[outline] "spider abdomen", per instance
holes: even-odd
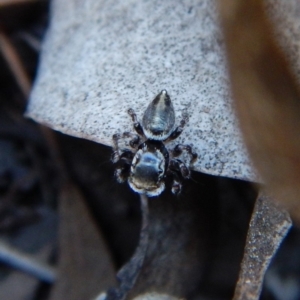
[[[149,105],[146,110],[143,117],[142,123],[144,131],[145,136],[149,139],[158,140],[164,140],[170,136],[174,129],[175,119],[175,114],[173,105],[168,94],[166,90],[162,90]]]

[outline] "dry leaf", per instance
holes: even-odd
[[[259,196],[256,202],[250,223],[241,269],[233,300],[255,300],[259,299],[265,273],[270,263],[282,241],[285,237],[292,225],[290,218],[287,212],[282,210],[278,206],[274,204],[274,200],[266,196]]]
[[[184,192],[179,198],[175,198],[171,193],[165,193],[159,197],[149,200],[149,213],[143,216],[147,219],[147,225],[142,232],[140,243],[130,262],[125,265],[118,274],[120,284],[118,288],[108,291],[106,300],[115,300],[132,299],[150,293],[169,295],[177,298],[192,299],[197,296],[210,298],[215,297],[228,298],[232,296],[239,269],[239,265],[242,258],[244,243],[252,208],[254,201],[253,192],[248,184],[228,179],[221,178],[198,173],[194,173],[193,178],[194,182],[186,183]],[[248,193],[242,195],[235,192],[240,188]],[[225,269],[226,273],[220,272],[220,268]],[[238,232],[231,229],[238,227]]]
[[[267,187],[269,192],[282,202],[289,210],[293,217],[300,221],[300,108],[300,96],[297,82],[283,53],[276,44],[271,27],[264,10],[263,1],[243,1],[223,0],[219,2],[221,19],[225,37],[232,89],[235,104],[246,144],[254,163]]]
[[[75,0],[66,1],[54,0],[52,4],[52,12],[51,25],[44,43],[38,77],[36,81],[27,112],[28,116],[55,129],[68,134],[88,139],[111,146],[113,133],[132,130],[132,122],[127,113],[128,108],[134,108],[140,120],[147,106],[162,89],[166,89],[170,95],[175,107],[177,122],[179,124],[182,113],[186,110],[191,117],[182,135],[168,146],[171,148],[177,143],[192,144],[199,156],[195,166],[195,170],[215,175],[254,180],[255,176],[240,138],[229,95],[222,40],[217,20],[216,8],[212,0],[185,0],[178,3],[170,0],[164,1],[113,1],[114,10],[111,1]]]
[[[59,268],[59,275],[57,283],[54,287],[54,290],[51,299],[56,300],[61,300],[70,299],[74,300],[91,299],[96,296],[99,292],[113,286],[115,282],[114,269],[109,255],[104,242],[98,231],[84,202],[84,199],[80,192],[72,183],[63,185],[59,201],[60,207],[60,227]]]

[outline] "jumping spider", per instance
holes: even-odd
[[[179,144],[171,151],[171,161],[169,158],[169,152],[164,144],[177,138],[181,133],[188,119],[187,116],[183,116],[179,126],[174,129],[175,121],[175,113],[173,105],[169,96],[166,90],[162,90],[149,105],[146,110],[142,120],[142,125],[138,122],[137,117],[133,109],[129,109],[128,113],[131,117],[133,122],[134,128],[137,134],[126,132],[121,135],[116,133],[113,137],[114,149],[112,160],[117,166],[115,173],[118,182],[123,182],[128,180],[129,185],[136,193],[145,194],[150,197],[157,196],[163,192],[165,188],[165,178],[169,175],[172,179],[172,193],[179,194],[182,187],[182,180],[190,178],[190,170],[183,161],[177,158],[185,150],[190,158],[189,166],[197,159],[197,154],[193,152],[191,146],[187,145]],[[130,138],[129,144],[132,150],[126,149],[120,149],[118,141],[123,138]],[[144,140],[142,143],[141,138]]]

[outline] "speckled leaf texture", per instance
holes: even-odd
[[[73,0],[65,1],[53,0],[52,5],[52,17],[48,33],[44,43],[39,70],[26,115],[37,121],[68,134],[92,140],[107,145],[112,145],[112,137],[114,133],[132,130],[132,124],[127,112],[128,108],[133,108],[140,119],[150,101],[163,89],[167,90],[174,104],[178,125],[183,111],[189,112],[190,120],[182,135],[167,146],[171,148],[178,142],[192,145],[199,156],[194,169],[209,174],[249,180],[258,180],[242,142],[236,118],[232,106],[228,84],[223,41],[217,18],[217,10],[214,1],[206,0],[161,1],[133,0],[124,1],[116,0]],[[289,22],[288,31],[295,24]],[[278,15],[287,20],[288,16]],[[285,2],[277,0],[269,3]]]

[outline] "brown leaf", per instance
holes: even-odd
[[[24,67],[16,50],[12,44],[10,40],[3,31],[0,30],[0,51],[3,56],[7,62],[11,70],[14,75],[17,82],[21,90],[25,97],[25,98],[29,95],[31,88],[31,83],[28,75]],[[0,4],[1,6],[1,1]]]
[[[288,213],[275,205],[270,197],[261,196],[257,199],[250,223],[241,269],[233,300],[255,300],[259,299],[260,294],[265,273],[278,248],[288,232],[292,224]]]
[[[196,296],[210,299],[217,295],[221,298],[230,298],[238,275],[239,265],[242,258],[245,237],[250,217],[254,194],[248,192],[242,201],[235,193],[240,183],[233,180],[200,174],[195,172],[193,176],[193,181],[186,183],[183,193],[177,198],[170,192],[166,192],[154,199],[149,199],[149,209],[143,209],[144,224],[139,245],[130,262],[125,265],[118,274],[120,284],[118,288],[108,291],[106,300],[143,299],[158,299],[159,295],[163,300],[166,295],[181,299],[191,299]],[[238,233],[231,229],[238,227]],[[226,269],[226,273],[219,271]],[[242,187],[246,187],[244,182]]]
[[[66,299],[78,300],[89,299],[96,296],[100,291],[105,290],[115,284],[114,271],[111,260],[104,242],[93,221],[84,203],[84,199],[79,190],[71,183],[67,183],[62,188],[59,200],[60,202],[60,244],[59,259],[60,261],[58,282],[54,289],[51,299],[55,300]]]
[[[232,90],[236,108],[245,141],[253,161],[269,191],[288,208],[293,217],[300,221],[300,113],[300,96],[297,83],[282,52],[277,45],[271,28],[265,13],[262,0],[241,1],[227,0],[221,0],[219,4],[227,51]]]

